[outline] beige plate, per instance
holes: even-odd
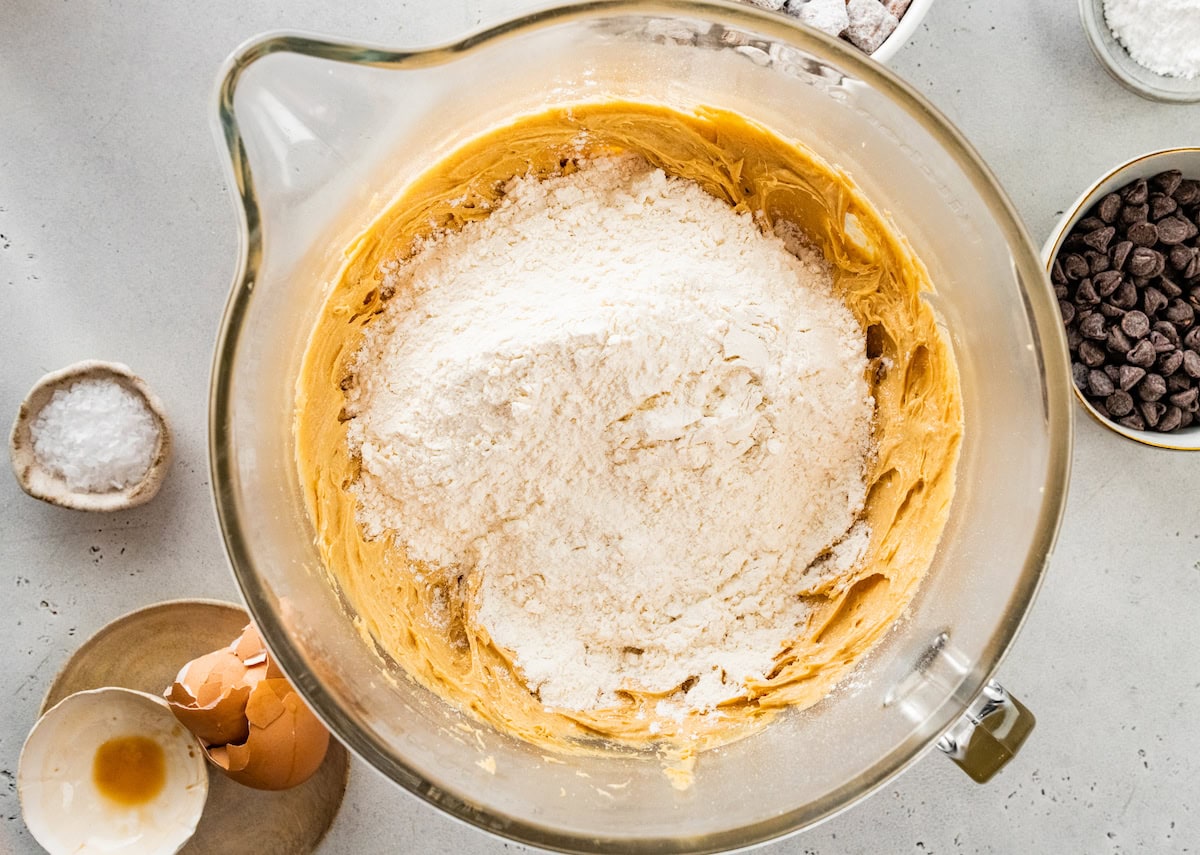
[[[202,600],[179,600],[157,604],[126,615],[107,625],[81,646],[55,678],[42,705],[42,712],[74,692],[106,686],[118,686],[160,695],[187,661],[230,643],[250,620],[244,610],[234,604]],[[275,793],[243,787],[210,768],[208,800],[194,836],[180,853],[238,855],[303,855],[314,850],[331,824],[341,805],[349,771],[348,753],[340,743],[331,738],[327,755],[317,774],[299,786]]]

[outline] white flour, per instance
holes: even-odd
[[[1137,63],[1160,75],[1190,78],[1200,76],[1200,0],[1105,0],[1104,13],[1108,27]]]
[[[697,186],[628,158],[597,160],[572,176],[512,181],[503,203],[488,218],[428,244],[409,262],[388,267],[396,295],[370,329],[361,354],[351,444],[362,451],[359,520],[371,537],[391,532],[414,558],[479,575],[476,622],[514,658],[528,685],[546,705],[586,710],[613,703],[619,690],[688,691],[676,701],[701,709],[738,694],[747,676],[769,674],[774,656],[805,622],[805,570],[850,530],[863,506],[872,406],[865,381],[864,336],[846,307],[831,295],[829,270],[810,250],[800,258]]]

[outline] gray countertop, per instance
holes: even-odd
[[[37,851],[21,820],[14,779],[20,747],[52,675],[81,641],[118,615],[155,601],[183,597],[238,599],[211,507],[205,446],[205,416],[211,348],[236,259],[236,223],[208,123],[211,88],[221,60],[245,38],[275,28],[302,29],[397,45],[442,40],[535,3],[499,0],[330,3],[313,0],[216,0],[200,5],[89,0],[7,0],[0,33],[0,414],[10,419],[29,386],[43,373],[86,357],[126,361],[157,390],[174,422],[178,456],[161,495],[142,509],[102,516],[63,511],[24,497],[11,477],[0,476],[0,591],[7,617],[0,624],[0,817],[0,851]],[[1038,602],[999,676],[1040,718],[1021,755],[990,785],[977,786],[935,752],[862,804],[809,832],[765,847],[777,853],[1184,852],[1200,849],[1200,736],[1194,712],[1200,700],[1200,456],[1142,448],[1103,430],[1076,409],[1077,437],[1071,493],[1060,540]],[[961,128],[991,165],[1039,243],[1077,194],[1106,168],[1149,149],[1200,143],[1200,105],[1170,106],[1143,101],[1112,82],[1093,58],[1078,23],[1075,0],[940,0],[892,65]],[[343,807],[320,852],[522,851],[443,816],[356,761]]]

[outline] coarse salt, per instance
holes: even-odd
[[[36,459],[42,467],[63,478],[69,488],[77,491],[106,492],[124,489],[141,481],[149,470],[159,443],[159,427],[143,400],[116,381],[105,379],[82,379],[55,391],[30,424],[30,435]]]

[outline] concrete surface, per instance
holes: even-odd
[[[44,372],[85,357],[125,360],[157,389],[176,425],[177,461],[160,497],[143,509],[100,517],[63,511],[24,497],[11,477],[0,475],[0,698],[0,852],[37,851],[21,820],[14,782],[18,754],[48,681],[75,646],[106,622],[136,607],[177,596],[237,598],[211,509],[205,451],[205,411],[211,348],[235,260],[235,220],[208,125],[209,95],[218,63],[244,38],[272,28],[304,29],[399,45],[440,40],[532,4],[499,0],[331,3],[314,0],[211,0],[205,4],[7,0],[0,28],[0,417],[11,418],[28,387]],[[1071,500],[1051,572],[1026,628],[998,676],[1038,713],[1040,724],[1020,756],[990,786],[977,786],[936,753],[858,807],[809,832],[765,847],[769,853],[1026,853],[1185,852],[1200,849],[1200,736],[1193,711],[1200,702],[1200,457],[1141,448],[1099,428],[1079,412]],[[1102,170],[1138,152],[1170,145],[1200,144],[1200,105],[1177,107],[1144,102],[1113,84],[1089,53],[1072,0],[941,0],[892,64],[961,128],[1000,177],[1039,243],[1062,210]],[[521,851],[445,817],[357,763],[345,803],[321,853]]]

